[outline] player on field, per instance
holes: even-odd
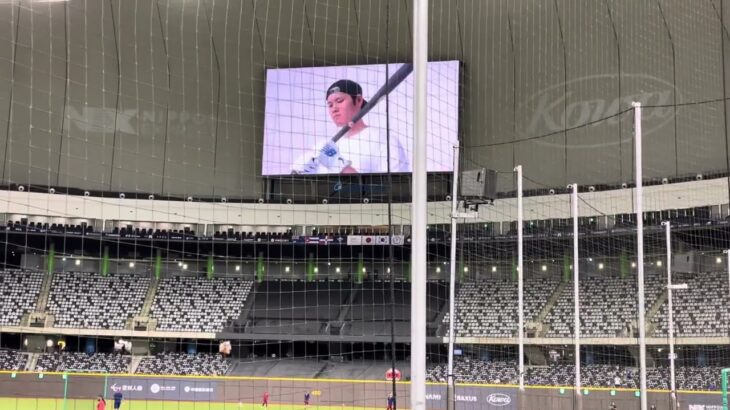
[[[123,398],[123,396],[122,392],[120,388],[117,388],[114,393],[113,397],[114,401],[114,410],[119,410],[121,406]]]
[[[102,395],[99,395],[97,398],[96,410],[106,410],[106,403]]]
[[[308,390],[304,395],[304,404],[305,408],[309,406],[311,395],[311,394]]]
[[[396,404],[396,400],[392,393],[389,393],[387,400],[387,410],[395,410]]]

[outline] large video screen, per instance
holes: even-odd
[[[386,77],[386,65],[370,65],[277,69],[267,69],[262,175],[267,176],[298,174],[307,175],[387,173],[388,169],[388,141],[390,141],[390,172],[407,173],[412,171],[413,149],[413,80],[412,66],[408,64],[389,64]],[[428,126],[427,145],[427,171],[432,172],[448,172],[453,170],[453,145],[458,140],[459,76],[459,61],[429,62],[427,109]],[[389,95],[387,107],[387,117],[385,95]]]

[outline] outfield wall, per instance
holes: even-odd
[[[21,372],[14,374],[0,371],[0,397],[29,398],[33,397],[87,399],[103,394],[110,398],[114,387],[122,388],[125,400],[152,400],[201,402],[258,403],[265,391],[269,391],[272,403],[283,404],[302,404],[304,392],[312,392],[312,405],[353,406],[383,408],[390,389],[390,383],[382,381],[299,379],[241,377],[147,376],[129,375],[69,374],[66,378],[58,373],[42,374]],[[574,408],[572,390],[552,387],[528,387],[523,397],[518,397],[518,389],[512,386],[476,385],[458,385],[456,390],[457,410],[497,409],[510,410],[525,409],[568,410]],[[588,394],[583,396],[584,409],[609,409],[611,402],[615,402],[618,409],[638,409],[639,401],[634,390],[589,389]],[[708,392],[680,393],[681,410],[721,410],[721,394]],[[432,409],[446,409],[446,386],[442,384],[428,384],[427,389],[427,408]],[[669,394],[665,391],[650,392],[649,403],[657,404],[657,409],[669,409]],[[399,408],[409,408],[409,383],[398,383]]]

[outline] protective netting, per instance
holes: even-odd
[[[680,407],[719,405],[720,369],[730,367],[728,347],[728,175],[726,6],[722,1],[429,1],[427,132],[428,207],[427,272],[412,272],[412,190],[414,106],[413,1],[272,1],[188,0],[184,1],[0,0],[0,211],[7,222],[0,238],[2,260],[0,322],[0,395],[0,407],[19,410],[90,404],[99,393],[111,402],[118,387],[127,403],[146,408],[255,408],[265,400],[277,408],[328,407],[382,408],[395,391],[399,407],[422,401],[430,408],[447,408],[449,398],[460,408],[611,408],[670,407],[672,384],[670,351],[674,351],[675,389]],[[459,212],[478,211],[477,218],[458,218],[456,261],[449,258],[454,142],[460,141],[460,169],[496,171],[495,193],[459,204]],[[426,341],[411,339],[411,284],[426,275]],[[427,343],[427,397],[409,397],[412,344]],[[455,319],[454,396],[447,396],[449,320]],[[641,103],[641,188],[638,188],[634,102]],[[449,314],[449,272],[455,268],[456,312]],[[573,205],[577,205],[578,237],[574,236]],[[520,310],[525,324],[520,344]],[[576,202],[569,184],[578,184]]]

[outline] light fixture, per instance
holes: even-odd
[[[391,268],[389,267],[386,269],[387,273],[391,273]]]
[[[599,263],[598,265],[598,269],[601,270],[605,269],[604,268],[604,264],[603,263]]]
[[[313,269],[314,274],[315,273],[318,273],[318,267],[315,266]]]
[[[440,273],[441,271],[441,269],[438,265],[436,268],[436,273]]]
[[[238,271],[236,272],[240,271],[240,265],[235,265],[235,271]]]
[[[463,269],[464,272],[468,272],[469,270],[468,266],[465,266]]]
[[[285,269],[284,269],[286,273],[290,272],[290,268],[289,266],[285,266]]]
[[[657,266],[660,267],[662,266],[662,261],[660,260],[659,259],[656,263]]]
[[[68,259],[66,257],[62,257],[62,261],[66,261]]]
[[[183,270],[187,270],[188,268],[188,264],[183,264],[182,267]]]
[[[492,266],[491,271],[493,272],[497,272],[497,266]]]
[[[135,267],[135,263],[133,262],[129,262],[129,268],[133,268]]]
[[[716,259],[716,263],[719,264],[723,263],[722,262],[722,258],[721,257],[717,257]]]
[[[541,268],[541,270],[544,271],[542,272],[547,271],[547,267],[546,265],[542,265]]]
[[[75,261],[75,265],[78,266],[82,265],[81,264],[81,260],[80,259],[76,259]]]
[[[366,273],[366,267],[362,267],[362,272],[365,273]]]
[[[335,270],[336,273],[340,273],[340,267],[336,267]]]
[[[178,267],[182,267],[183,265],[182,261],[180,261],[177,263]]]
[[[631,266],[632,268],[636,268],[637,264],[636,266],[636,262],[631,262]]]

